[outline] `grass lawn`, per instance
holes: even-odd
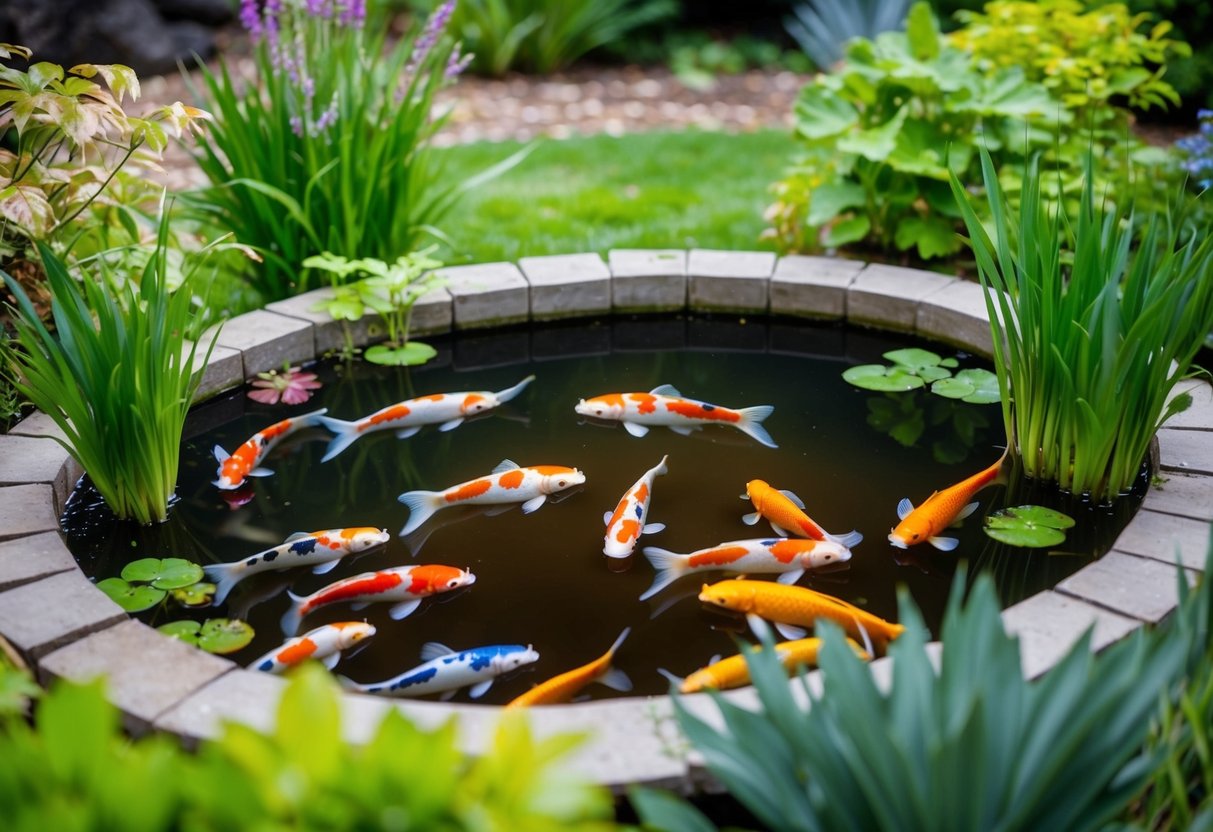
[[[604,255],[610,248],[673,248],[772,249],[757,239],[765,226],[761,213],[772,200],[767,188],[778,179],[794,150],[790,131],[770,130],[751,134],[727,134],[698,131],[646,133],[617,137],[603,135],[562,140],[541,139],[534,151],[515,168],[466,197],[440,224],[451,242],[438,253],[448,264],[517,259],[522,256],[596,251]],[[516,142],[470,144],[436,151],[448,177],[465,179],[501,160],[523,145]]]

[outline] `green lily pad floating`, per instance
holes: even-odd
[[[135,586],[120,578],[109,578],[98,582],[97,587],[124,610],[131,613],[144,611],[158,604],[166,595],[166,591],[149,586]]]
[[[957,367],[959,362],[954,358],[943,358],[934,352],[917,348],[905,348],[884,353],[883,357],[891,361],[896,365],[908,372],[918,376],[928,382],[946,378],[952,375],[951,370]]]
[[[868,390],[883,392],[904,392],[924,387],[924,379],[897,366],[889,367],[882,365],[859,365],[847,369],[842,375],[843,379],[852,385]]]
[[[186,587],[203,579],[203,570],[199,565],[180,558],[168,558],[164,559],[144,558],[128,564],[121,572],[121,577],[128,582],[148,583],[157,589],[170,590]]]
[[[197,582],[186,587],[170,590],[173,599],[184,606],[191,607],[203,606],[209,604],[213,598],[217,588],[215,584],[207,582]]]
[[[1045,548],[1058,545],[1065,540],[1065,530],[1075,526],[1074,519],[1062,513],[1044,507],[1028,505],[1003,509],[987,517],[985,521],[985,533],[991,538],[1010,545],[1031,548]]]
[[[194,645],[208,652],[216,654],[226,654],[235,652],[250,644],[255,634],[253,628],[245,622],[237,619],[209,619],[201,623],[196,621],[186,620],[171,622],[158,628],[160,632]]]
[[[954,377],[937,380],[931,385],[931,392],[948,399],[957,399],[974,404],[989,404],[998,402],[1000,398],[997,376],[992,372],[982,369],[967,369],[957,372]]]
[[[365,359],[375,364],[394,366],[414,366],[423,364],[435,357],[438,352],[432,347],[421,342],[411,341],[401,347],[393,347],[382,344],[376,345],[367,349],[364,355]]]

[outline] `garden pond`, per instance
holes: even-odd
[[[979,511],[948,533],[961,539],[953,553],[922,545],[902,551],[887,542],[902,497],[919,504],[932,493],[982,470],[999,458],[1004,440],[998,406],[941,397],[924,388],[908,392],[873,392],[850,385],[841,376],[851,366],[885,362],[886,352],[918,346],[957,361],[957,370],[988,366],[978,358],[905,336],[779,319],[637,317],[446,335],[429,339],[439,357],[422,367],[398,368],[330,358],[311,367],[323,384],[310,401],[293,407],[252,402],[241,389],[195,408],[186,427],[177,497],[166,523],[145,528],[114,521],[86,482],[71,496],[63,520],[70,547],[94,581],[114,577],[134,559],[178,557],[205,564],[236,561],[281,543],[294,532],[353,526],[383,527],[392,535],[387,545],[344,559],[324,576],[302,569],[261,573],[241,582],[219,608],[185,608],[169,598],[139,616],[153,626],[184,618],[239,618],[250,622],[257,635],[231,658],[247,664],[281,643],[289,589],[299,596],[360,572],[426,562],[471,569],[475,585],[427,599],[410,616],[394,621],[383,603],[353,613],[347,603],[326,606],[306,617],[304,631],[331,621],[368,620],[378,633],[344,656],[335,671],[361,683],[391,678],[419,664],[422,645],[435,640],[458,650],[494,644],[533,644],[540,661],[499,680],[478,702],[502,705],[540,681],[601,656],[626,626],[632,631],[614,661],[633,681],[632,695],[666,694],[670,686],[658,667],[681,677],[736,649],[736,637],[748,633],[744,619],[704,608],[696,598],[701,585],[727,576],[719,571],[684,577],[646,601],[639,600],[655,576],[640,550],[649,545],[685,553],[733,540],[774,537],[767,525],[744,525],[746,482],[757,478],[800,495],[811,517],[833,534],[856,530],[864,535],[848,563],[807,574],[800,582],[890,620],[897,619],[897,588],[905,585],[936,635],[958,565],[992,571],[1005,606],[1052,586],[1107,549],[1139,505],[1140,493],[1108,509],[1016,477],[978,493]],[[271,422],[322,408],[338,419],[355,420],[399,401],[434,393],[506,389],[532,373],[537,378],[518,399],[445,432],[431,426],[404,440],[387,431],[366,435],[327,463],[321,461],[332,434],[313,427],[284,439],[261,464],[275,472],[234,491],[217,490],[214,445],[231,451]],[[637,439],[618,424],[600,424],[573,412],[578,400],[610,392],[647,391],[667,383],[688,397],[734,408],[774,405],[764,425],[779,447],[770,449],[731,427],[714,425],[684,436],[659,426]],[[396,498],[410,489],[439,490],[487,474],[506,458],[523,465],[563,465],[584,471],[586,484],[554,496],[533,513],[447,508],[405,539],[398,536],[410,513]],[[985,536],[982,518],[999,508],[1026,504],[1052,507],[1078,520],[1063,544],[1047,549],[1014,548]],[[603,557],[604,517],[641,475],[668,455],[669,473],[655,479],[648,519],[666,530],[641,537],[634,557]],[[592,698],[624,695],[596,684],[584,692]]]

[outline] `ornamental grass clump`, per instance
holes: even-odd
[[[190,291],[170,292],[167,283],[167,223],[162,220],[158,247],[138,281],[122,281],[115,289],[111,280],[92,276],[77,282],[45,243],[38,246],[51,290],[54,335],[44,326],[29,299],[10,275],[0,272],[19,304],[14,316],[17,348],[6,348],[3,365],[20,394],[53,419],[67,439],[56,438],[82,466],[115,516],[147,524],[164,520],[176,485],[182,430],[190,403],[201,377],[193,374],[195,355],[209,355],[212,344],[203,350],[185,338],[192,316]]]
[[[412,247],[474,182],[445,183],[429,153],[429,141],[445,119],[430,117],[435,93],[465,69],[468,60],[444,34],[455,2],[441,4],[419,30],[387,47],[387,21],[368,21],[365,0],[268,0],[261,9],[254,0],[243,1],[241,17],[254,42],[255,78],[235,79],[227,66],[204,72],[205,89],[215,115],[214,128],[200,145],[198,162],[211,183],[202,198],[242,243],[256,247],[266,259],[251,281],[267,301],[321,285],[300,266],[307,257],[329,251],[389,259]]]
[[[1169,417],[1190,405],[1187,394],[1167,400],[1176,383],[1189,375],[1194,357],[1213,324],[1213,237],[1187,227],[1178,211],[1152,216],[1138,236],[1135,219],[1120,206],[1109,210],[1095,194],[1090,158],[1076,218],[1043,197],[1037,160],[1025,168],[1017,217],[1010,212],[990,155],[982,149],[982,167],[990,214],[989,231],[983,226],[957,177],[951,176],[951,187],[965,219],[986,297],[1008,441],[1018,453],[1028,476],[1057,482],[1063,489],[1104,503],[1128,491],[1138,477],[1152,437]]]

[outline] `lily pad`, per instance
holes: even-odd
[[[842,375],[843,379],[853,385],[864,389],[883,392],[904,392],[924,387],[924,380],[899,366],[889,367],[882,365],[859,365],[847,369]]]
[[[1003,543],[1030,548],[1044,548],[1058,545],[1066,539],[1064,530],[1075,526],[1073,518],[1049,508],[1028,505],[1003,509],[986,518],[985,531],[988,536]]]
[[[381,344],[373,346],[367,349],[364,355],[365,359],[375,364],[394,366],[414,366],[426,363],[437,355],[437,351],[429,345],[419,342],[411,341],[401,347],[393,347]]]
[[[175,601],[185,606],[193,607],[208,605],[212,600],[217,588],[215,584],[207,582],[197,582],[186,587],[171,590],[171,594]]]
[[[128,612],[138,612],[146,610],[158,604],[166,595],[166,591],[149,586],[134,586],[121,578],[109,578],[98,582],[97,587],[124,610]]]
[[[253,628],[245,622],[237,619],[209,619],[202,623],[187,620],[171,622],[158,628],[161,632],[196,646],[208,652],[216,654],[226,654],[235,652],[250,644],[255,634]]]
[[[203,578],[203,571],[200,566],[187,560],[179,558],[158,559],[154,558],[144,558],[128,564],[122,571],[121,576],[125,581],[148,583],[157,589],[168,590],[182,588],[198,582]]]
[[[999,402],[1000,398],[997,377],[994,373],[981,369],[967,369],[959,371],[954,377],[935,381],[931,387],[931,392],[948,399],[957,399],[974,404],[987,404]]]

